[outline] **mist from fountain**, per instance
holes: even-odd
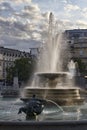
[[[76,68],[75,63],[72,59],[68,64],[68,68],[72,78],[73,77],[76,75]]]
[[[35,76],[41,73],[45,74],[46,73],[50,74],[59,73],[64,73],[62,74],[66,73],[68,76],[68,69],[67,65],[69,60],[70,53],[69,48],[67,42],[67,40],[63,32],[59,33],[58,30],[58,23],[54,20],[54,16],[51,12],[49,16],[49,21],[48,32],[47,41],[43,43],[39,56],[37,64]],[[37,86],[39,86],[39,82],[38,78],[35,77],[32,82],[32,87]],[[56,84],[59,85],[61,81],[62,84],[62,78],[56,79],[60,82],[58,83]],[[47,85],[46,83],[46,87],[50,87]],[[56,85],[55,87],[57,87]],[[46,91],[45,93],[47,93]],[[61,86],[62,88],[62,85]]]
[[[39,58],[37,66],[37,72],[47,72],[51,73],[56,72],[64,71],[63,67],[66,63],[66,58],[68,58],[70,54],[69,53],[68,49],[68,45],[66,41],[66,38],[63,33],[59,33],[58,30],[58,28],[56,24],[58,24],[58,23],[54,21],[54,17],[52,13],[50,13],[49,20],[49,22],[47,42],[43,43],[43,46],[41,52],[39,56]]]
[[[54,17],[52,13],[50,13],[49,18],[48,37],[47,42],[45,42],[44,41],[43,46],[41,49],[37,64],[35,76],[32,84],[31,87],[25,87],[24,92],[25,90],[25,98],[30,98],[34,94],[38,97],[46,100],[50,100],[59,104],[60,105],[68,105],[77,103],[79,104],[83,102],[84,100],[84,99],[80,97],[80,89],[74,85],[74,77],[76,73],[76,71],[75,64],[73,60],[70,61],[70,53],[66,37],[64,33],[59,33],[58,30],[56,23],[58,23],[54,21]]]

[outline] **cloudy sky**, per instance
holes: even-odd
[[[49,13],[52,11],[58,24],[58,28],[59,30],[72,29],[78,28],[83,29],[87,28],[87,0],[0,0],[0,46],[4,46],[4,47],[17,49],[25,51],[29,51],[29,48],[36,47],[40,45],[44,40],[46,37],[48,25],[48,21]]]

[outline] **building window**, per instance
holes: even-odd
[[[80,51],[80,56],[84,55],[83,54],[83,51],[81,49]]]

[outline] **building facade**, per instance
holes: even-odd
[[[0,80],[2,80],[6,79],[6,68],[7,68],[14,65],[14,61],[17,59],[23,58],[21,57],[27,58],[31,57],[31,54],[30,53],[17,50],[7,48],[1,47],[0,48]]]
[[[87,63],[87,29],[75,29],[73,30],[66,30],[65,33],[67,37],[67,40],[69,44],[71,49],[71,53],[72,57],[81,59],[82,62]]]

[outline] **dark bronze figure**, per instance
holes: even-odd
[[[45,102],[47,102],[45,100],[36,98],[36,97],[34,94],[33,97],[29,100],[26,102],[25,106],[20,108],[18,114],[19,114],[23,112],[26,114],[26,120],[32,119],[36,119],[36,116],[40,114],[41,114],[42,110],[43,112]]]

